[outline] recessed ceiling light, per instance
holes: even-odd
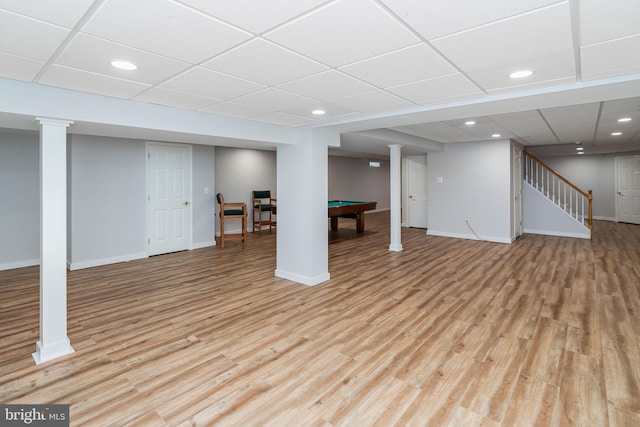
[[[576,150],[578,151],[582,151],[585,149],[582,147],[577,147]]]
[[[584,153],[585,152],[581,151],[576,154],[580,155],[583,155]]]
[[[618,119],[618,122],[628,122],[632,120],[630,117],[626,117]]]
[[[468,121],[467,122],[466,120],[465,125],[470,126],[475,125],[476,123],[475,121],[471,120]]]
[[[325,110],[319,109],[315,109],[317,110],[313,110],[312,113],[314,115],[323,115],[327,112]]]
[[[491,135],[493,138],[497,138],[501,136],[501,134],[497,133],[495,133]]]
[[[519,79],[531,76],[533,73],[533,71],[531,70],[519,70],[509,74],[509,77],[513,79]]]
[[[130,62],[126,61],[117,60],[111,62],[111,65],[116,68],[124,70],[136,70],[138,67],[134,64]]]
[[[622,132],[612,132],[611,135],[614,136],[618,136],[622,135]]]

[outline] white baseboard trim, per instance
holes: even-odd
[[[199,249],[214,246],[216,246],[216,241],[214,240],[210,240],[212,241],[208,241],[195,243],[192,245],[192,249]]]
[[[146,252],[142,253],[137,253],[124,255],[116,257],[98,259],[86,261],[78,262],[68,262],[68,267],[70,271],[81,269],[88,268],[117,263],[130,261],[138,259],[149,258]]]
[[[295,273],[287,272],[276,268],[275,272],[275,276],[289,280],[309,286],[313,286],[330,280],[330,273],[326,273],[313,277],[303,276]]]
[[[601,220],[606,221],[617,222],[617,219],[612,217],[607,217],[593,216],[593,219],[596,220]]]
[[[40,264],[40,259],[31,259],[29,260],[23,260],[0,264],[0,271],[14,269],[27,267],[36,266]]]
[[[549,230],[545,230],[529,229],[525,228],[524,233],[530,234],[547,235],[560,237],[579,238],[586,239],[590,239],[589,233],[581,234],[583,233],[571,233],[556,231]]]
[[[489,236],[480,236],[481,239],[478,239],[475,235],[471,234],[466,234],[452,233],[440,231],[435,230],[427,229],[427,235],[443,237],[455,238],[471,240],[492,242],[495,243],[502,243],[511,244],[512,242],[511,238],[500,238]]]

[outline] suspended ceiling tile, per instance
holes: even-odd
[[[237,76],[266,85],[273,86],[304,77],[326,70],[326,66],[306,58],[299,54],[283,48],[263,39],[254,39],[211,60],[204,62],[201,66],[228,74]]]
[[[6,77],[11,79],[27,81],[31,81],[35,78],[39,71],[43,67],[44,62],[2,53],[0,51],[0,76]]]
[[[581,26],[581,41],[583,45],[588,45],[640,33],[640,2],[636,0],[580,0],[579,7]]]
[[[195,67],[161,85],[163,87],[174,90],[216,99],[227,100],[254,92],[264,88],[264,86],[259,84],[220,73],[200,67]]]
[[[89,9],[95,0],[66,0],[44,1],[6,0],[0,0],[0,7],[27,16],[68,28],[73,28],[82,17]]]
[[[394,127],[393,130],[428,139],[444,143],[463,142],[469,142],[477,139],[477,137],[468,132],[463,129],[453,126],[443,122],[434,122],[432,123],[428,123],[406,126]]]
[[[182,0],[182,2],[230,23],[238,26],[254,33],[259,34],[327,2],[327,0],[272,0],[266,1],[244,0],[222,1],[200,0]]]
[[[220,100],[200,96],[188,93],[180,92],[158,87],[154,87],[139,95],[134,98],[135,100],[191,110],[198,110],[216,103],[220,102]]]
[[[383,88],[391,87],[454,73],[458,71],[424,42],[416,45],[404,48],[342,67],[340,70]]]
[[[58,57],[55,63],[61,65],[106,75],[149,84],[157,84],[189,68],[190,64],[140,50],[84,34],[78,34]],[[127,71],[116,68],[110,65],[112,60],[124,60],[136,64],[139,69]],[[87,55],[87,52],[96,52],[92,55]]]
[[[119,98],[128,99],[133,97],[142,92],[151,86],[140,83],[116,78],[57,65],[53,65],[47,69],[38,82],[42,84],[86,92],[96,93],[102,95]]]
[[[274,88],[269,88],[237,98],[233,101],[257,108],[269,111],[285,111],[297,108],[308,107],[311,111],[313,105],[317,104],[318,100],[313,99],[297,95]]]
[[[573,47],[569,6],[567,2],[545,8],[459,33],[433,40],[432,44],[455,64],[464,71],[493,66],[497,64],[511,63],[560,51],[569,49]]]
[[[378,90],[352,96],[333,100],[332,102],[363,113],[378,113],[387,111],[405,109],[413,107],[417,105],[390,93],[382,90]]]
[[[538,57],[525,59],[517,62],[501,64],[485,68],[466,71],[467,75],[484,90],[490,92],[527,88],[542,87],[560,83],[576,81],[575,61],[573,49],[569,49]],[[509,77],[512,72],[523,69],[533,70],[534,74],[528,78],[520,79],[513,79]]]
[[[581,104],[581,105],[544,109],[540,111],[561,143],[574,143],[577,141],[591,141],[594,134],[600,107],[600,103]]]
[[[294,127],[295,126],[300,126],[308,124],[313,123],[313,120],[305,118],[282,112],[275,112],[251,118],[252,120],[274,124],[284,126]]]
[[[330,66],[337,67],[417,43],[419,39],[405,28],[375,3],[368,0],[352,0],[333,2],[305,16],[266,34],[264,37]]]
[[[592,45],[581,48],[582,72],[583,79],[587,80],[636,73],[640,73],[640,35],[636,35],[628,37]],[[640,22],[640,15],[637,21]]]
[[[483,92],[474,84],[468,79],[459,73],[449,75],[390,88],[389,91],[418,104],[423,105],[438,102],[442,102],[460,100],[472,97],[482,96]]]
[[[325,72],[284,84],[279,86],[279,88],[290,92],[320,100],[327,101],[372,91],[375,87],[335,70],[331,70]]]
[[[487,24],[512,16],[555,3],[559,0],[527,0],[526,2],[509,0],[494,0],[489,3],[475,0],[458,0],[454,1],[448,0],[409,1],[405,0],[382,0],[386,5],[428,40],[459,32],[471,28]]]
[[[47,61],[69,34],[69,30],[61,27],[49,24],[30,18],[5,11],[0,10],[0,52],[8,53],[17,56],[42,61]]]
[[[196,64],[208,59],[250,38],[251,34],[167,0],[138,0],[133,2],[128,0],[108,0],[83,28],[83,32],[173,58]]]
[[[285,111],[286,113],[306,118],[315,121],[321,121],[356,115],[358,113],[351,109],[330,103],[321,103],[313,104],[312,108],[299,107],[290,109]],[[311,112],[314,110],[322,110],[326,113],[322,115],[315,115]]]
[[[251,118],[265,113],[265,111],[242,104],[230,101],[226,101],[201,109],[202,112],[234,117],[241,118]]]

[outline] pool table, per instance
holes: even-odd
[[[357,232],[364,232],[364,221],[365,211],[376,209],[377,202],[373,201],[355,201],[333,200],[328,202],[328,216],[331,220],[331,230],[338,230],[338,218],[347,218],[356,219],[356,228]]]

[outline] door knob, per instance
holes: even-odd
[[[618,195],[622,195],[622,193],[621,192],[617,192]]]
[[[185,206],[189,206],[190,204],[190,202],[186,201],[184,201],[183,204]]]

